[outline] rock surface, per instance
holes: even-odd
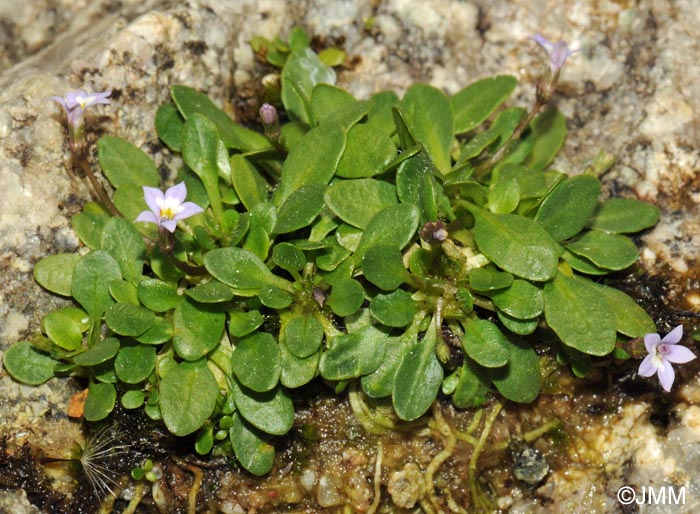
[[[30,270],[43,255],[80,250],[69,220],[89,198],[87,187],[67,174],[69,162],[62,111],[46,97],[78,88],[113,91],[113,104],[89,111],[88,122],[96,137],[107,132],[127,139],[154,155],[163,176],[169,177],[173,158],[159,143],[153,125],[155,109],[168,98],[168,86],[181,83],[204,91],[231,112],[244,90],[257,87],[266,70],[256,59],[247,42],[255,35],[285,35],[295,24],[342,47],[354,58],[354,65],[338,74],[340,83],[360,98],[387,87],[401,93],[411,82],[425,81],[450,93],[483,76],[508,72],[521,80],[512,101],[527,106],[532,100],[536,80],[544,71],[545,54],[527,37],[538,31],[553,40],[564,38],[579,51],[567,62],[555,102],[568,119],[569,138],[554,167],[570,174],[580,173],[602,147],[619,159],[603,181],[611,193],[654,201],[664,210],[660,224],[643,238],[643,263],[651,272],[691,272],[700,251],[700,196],[696,174],[700,158],[699,14],[695,0],[583,0],[569,3],[552,0],[495,1],[411,0],[310,0],[146,1],[35,0],[24,2],[0,0],[0,123],[0,267],[0,349],[38,330],[41,316],[62,301],[35,286]],[[686,485],[687,506],[700,501],[700,479],[697,475],[700,395],[696,377],[684,388],[673,410],[676,420],[667,435],[649,423],[650,401],[633,401],[603,418],[587,440],[604,456],[606,472],[594,475],[563,470],[553,472],[536,498],[519,499],[517,490],[501,504],[512,512],[571,512],[570,505],[585,506],[587,512],[616,512],[620,506],[614,494],[621,485]],[[30,440],[50,454],[67,439],[80,438],[78,425],[67,420],[64,406],[74,387],[69,382],[54,380],[39,388],[19,386],[0,370],[0,417],[5,421],[0,432],[17,441]],[[0,497],[0,505],[27,504],[22,494]],[[641,512],[680,512],[676,506],[641,507]],[[555,502],[542,508],[541,498]]]

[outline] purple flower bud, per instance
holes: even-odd
[[[441,220],[436,220],[438,221],[425,223],[420,232],[420,236],[422,239],[430,244],[438,244],[444,242],[449,235],[445,225]]]
[[[270,126],[274,125],[278,120],[276,108],[272,105],[268,103],[265,103],[260,107],[259,114],[264,125]]]

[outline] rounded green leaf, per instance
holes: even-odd
[[[638,232],[652,226],[658,222],[660,212],[659,208],[651,204],[633,199],[623,198],[613,198],[605,201],[598,205],[588,226],[592,229],[618,233],[631,233]]]
[[[121,347],[115,359],[114,366],[117,377],[123,382],[129,384],[136,384],[148,378],[155,368],[156,358],[156,350],[154,346],[139,344],[135,344]]]
[[[137,292],[137,287],[130,282],[128,282],[122,279],[114,280],[110,283],[109,291],[112,297],[119,303],[130,304],[136,306],[140,305]]]
[[[343,380],[366,375],[375,371],[381,364],[386,350],[385,343],[386,335],[372,326],[368,325],[354,332],[334,337],[330,343],[330,348],[322,355],[319,367],[321,375],[327,380]]]
[[[370,305],[370,312],[375,319],[386,326],[395,327],[402,327],[406,326],[412,321],[418,310],[416,302],[412,299],[411,294],[403,290],[397,290],[388,294],[377,294],[373,299]]]
[[[135,338],[140,343],[152,345],[158,345],[167,342],[172,338],[174,330],[171,321],[162,318],[156,317],[153,326],[145,332]]]
[[[283,234],[295,231],[310,225],[313,221],[320,213],[324,206],[324,195],[325,185],[313,184],[308,184],[291,193],[285,202],[281,205],[273,232],[277,234]]]
[[[391,396],[393,388],[395,375],[403,357],[410,347],[397,338],[388,338],[386,345],[386,353],[380,366],[373,372],[367,375],[361,376],[361,385],[364,392],[371,398],[383,398]]]
[[[513,212],[516,208],[520,200],[520,187],[518,181],[514,178],[498,182],[488,193],[488,200],[489,210],[494,213],[499,213],[504,214]]]
[[[361,263],[365,252],[372,246],[382,244],[403,249],[412,239],[418,227],[420,216],[420,210],[413,204],[399,204],[384,209],[374,216],[363,233],[355,252],[354,258],[356,263]]]
[[[317,351],[306,357],[300,358],[291,353],[284,343],[280,343],[281,365],[281,370],[280,381],[285,387],[292,388],[300,387],[311,381],[316,375],[320,359],[321,353]]]
[[[580,238],[566,245],[566,249],[579,256],[587,259],[597,266],[605,269],[614,270],[621,270],[630,266],[636,262],[638,258],[638,251],[634,243],[628,237],[619,234],[603,232],[595,230],[585,232]]]
[[[309,48],[299,48],[290,54],[284,66],[281,77],[282,86],[281,97],[290,118],[311,124],[309,103],[314,86],[320,83],[335,84],[336,76],[333,69],[321,62],[316,53]]]
[[[29,341],[21,341],[11,345],[4,353],[3,360],[3,366],[14,379],[20,382],[30,385],[39,385],[54,377],[54,367],[60,363],[47,354],[34,347]]]
[[[269,391],[277,385],[280,373],[280,352],[277,342],[272,335],[265,333],[256,333],[238,342],[232,356],[232,368],[239,381],[246,387],[257,392]]]
[[[239,384],[235,379],[232,384],[232,392],[236,407],[241,416],[255,427],[266,433],[276,435],[283,435],[291,429],[294,419],[294,409],[292,401],[286,389],[279,386],[270,391],[259,393],[246,388]]]
[[[84,408],[84,416],[87,421],[98,421],[106,418],[113,409],[116,402],[116,390],[113,384],[106,383],[91,383],[88,389],[88,394]]]
[[[504,272],[500,272],[490,267],[485,268],[477,268],[471,271],[469,275],[469,285],[473,290],[483,292],[498,290],[510,287],[514,280],[512,274]]]
[[[525,163],[526,167],[532,170],[537,171],[543,170],[554,158],[562,147],[566,137],[566,120],[562,114],[555,108],[540,113],[530,124],[530,133],[524,141],[532,145],[527,159]]]
[[[347,145],[338,165],[336,176],[346,178],[360,178],[371,177],[382,173],[385,167],[396,155],[397,150],[389,135],[380,129],[369,124],[357,124],[350,128],[347,134]]]
[[[365,254],[362,264],[362,270],[367,280],[383,290],[390,291],[397,289],[402,283],[406,281],[409,275],[403,264],[403,257],[400,251],[396,247],[385,245],[376,245],[369,248]]]
[[[184,124],[184,120],[174,106],[170,104],[161,104],[156,112],[155,123],[156,130],[160,139],[172,150],[178,152],[181,150],[181,132]]]
[[[167,283],[157,279],[146,279],[138,283],[137,293],[139,301],[146,307],[152,311],[157,312],[166,312],[174,308],[178,305],[182,298],[177,292],[175,287]]]
[[[328,187],[325,193],[325,201],[329,208],[343,221],[358,228],[365,229],[374,216],[384,209],[397,204],[396,190],[393,185],[383,181],[372,179],[359,179],[355,180],[338,180]]]
[[[173,316],[174,333],[173,338],[173,345],[177,354],[185,360],[192,361],[199,359],[211,351],[218,345],[224,330],[225,314],[204,304],[197,304],[186,298],[178,304]]]
[[[494,214],[481,209],[472,209],[472,213],[475,218],[474,236],[479,250],[490,260],[504,270],[523,278],[535,281],[545,281],[551,279],[556,273],[561,248],[539,224],[523,216],[511,214]]]
[[[249,211],[253,209],[259,202],[267,201],[268,197],[267,185],[265,181],[255,167],[244,157],[239,154],[234,154],[230,159],[231,173],[231,177],[233,185],[238,196],[245,207]]]
[[[511,342],[506,338],[495,324],[487,320],[479,319],[470,319],[464,325],[464,336],[462,342],[462,347],[467,355],[479,364],[485,367],[491,368],[505,366],[508,362],[508,355]]]
[[[657,331],[654,321],[635,300],[623,292],[619,290],[600,284],[593,283],[607,300],[615,316],[617,331],[630,337],[642,337],[646,334],[651,333],[656,333]]]
[[[275,245],[273,249],[272,258],[279,267],[287,271],[293,272],[299,270],[305,266],[306,260],[303,252],[295,246],[289,243],[280,243]]]
[[[95,366],[104,363],[116,355],[120,347],[120,343],[118,339],[113,337],[110,337],[100,342],[99,342],[84,352],[76,355],[73,357],[73,361],[76,365],[83,366]]]
[[[237,412],[232,415],[233,422],[229,432],[231,443],[236,457],[243,467],[248,471],[254,475],[261,476],[269,472],[272,468],[274,461],[275,452],[274,447],[265,441],[255,428],[251,426],[241,418]]]
[[[425,150],[421,150],[420,152],[402,162],[399,167],[396,174],[396,188],[399,199],[403,203],[416,205],[420,210],[420,220],[423,224],[437,219],[437,207],[436,192],[437,186],[434,176],[438,173]]]
[[[458,408],[470,408],[479,407],[486,402],[486,394],[490,391],[488,380],[482,368],[480,368],[472,361],[466,358],[460,370],[458,380],[452,398],[453,404]]]
[[[543,312],[544,306],[542,291],[537,287],[526,281],[520,280],[515,280],[511,286],[507,289],[490,294],[491,299],[499,310],[514,318],[521,319],[530,319],[535,318]]]
[[[122,406],[126,409],[134,409],[138,408],[142,406],[145,400],[145,395],[142,391],[138,390],[129,390],[122,395],[121,400]]]
[[[282,338],[284,343],[292,354],[297,357],[303,359],[315,353],[321,346],[324,334],[323,327],[315,318],[307,315],[298,315],[290,318],[283,329]]]
[[[110,182],[116,189],[126,185],[158,187],[160,183],[160,177],[155,164],[149,155],[128,141],[114,136],[104,136],[99,139],[97,144],[99,161],[101,169]]]
[[[461,90],[452,97],[451,103],[454,114],[454,132],[460,134],[473,129],[479,125],[500,105],[510,96],[517,84],[517,78],[509,75],[501,75],[480,80],[469,85]]]
[[[241,248],[233,247],[211,250],[204,257],[204,263],[207,270],[218,280],[234,288],[246,290],[251,289],[259,289],[265,285],[272,285],[284,289],[288,289],[288,282],[272,274],[262,260],[252,252]]]
[[[364,301],[364,290],[362,286],[358,281],[351,278],[345,278],[336,281],[332,288],[329,296],[327,302],[333,312],[339,316],[349,316],[358,310]]]
[[[126,336],[138,336],[153,326],[155,319],[155,315],[152,311],[129,304],[117,303],[110,306],[105,313],[105,320],[107,324],[115,333]]]
[[[491,368],[487,371],[493,383],[501,394],[506,398],[512,401],[522,403],[530,403],[536,399],[539,393],[542,381],[539,364],[539,358],[531,346],[521,341],[513,340],[511,345],[508,365],[495,369]]]
[[[100,248],[102,232],[107,222],[111,219],[110,216],[101,211],[93,212],[87,209],[86,206],[83,211],[75,215],[71,220],[71,225],[77,236],[91,249],[95,249]],[[79,257],[77,254],[75,257]]]
[[[261,289],[258,296],[260,301],[264,306],[275,309],[283,309],[291,305],[293,301],[292,296],[283,290],[273,286],[266,286]]]
[[[497,313],[499,320],[507,330],[519,335],[528,335],[533,333],[536,329],[538,325],[538,319],[518,319],[511,317],[499,310]]]
[[[52,292],[64,296],[72,296],[72,289],[73,269],[81,258],[81,256],[76,254],[58,254],[42,258],[35,266],[33,272],[34,277],[38,284]]]
[[[261,326],[264,321],[264,319],[260,312],[256,310],[243,312],[235,311],[229,311],[229,333],[234,337],[243,337],[249,334]]]
[[[193,288],[187,290],[186,294],[195,301],[201,303],[218,303],[230,301],[234,295],[230,287],[215,280],[201,284]]]
[[[68,350],[79,350],[82,346],[82,340],[83,334],[89,327],[89,317],[82,309],[71,307],[55,310],[46,315],[42,321],[42,327],[47,336],[56,344],[62,348]]]
[[[132,223],[121,217],[113,217],[106,224],[102,233],[101,244],[102,249],[109,253],[119,264],[124,279],[136,284],[142,275],[143,263],[146,249],[142,236]]]
[[[595,176],[582,174],[561,182],[542,202],[535,217],[535,221],[542,225],[555,240],[562,241],[571,238],[580,232],[585,226],[596,207],[598,198],[600,194],[600,182]]]
[[[169,431],[178,436],[183,436],[191,434],[200,428],[213,412],[219,395],[219,388],[215,378],[203,360],[193,362],[183,362],[173,366],[163,378],[160,384],[158,399],[163,420]]]
[[[546,283],[544,287],[545,315],[546,322],[565,344],[589,355],[602,356],[606,355],[613,351],[616,338],[616,317],[608,301],[591,281],[581,277],[566,277],[560,273],[551,281]]]
[[[109,287],[112,281],[121,278],[121,273],[119,265],[116,260],[103,250],[94,250],[83,257],[74,267],[71,287],[73,296],[89,314],[92,319],[98,319],[113,302],[109,291]]]

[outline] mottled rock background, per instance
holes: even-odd
[[[181,83],[203,90],[232,113],[246,100],[268,70],[257,61],[247,42],[255,35],[284,35],[297,24],[325,42],[345,47],[353,63],[339,73],[339,83],[361,98],[387,87],[401,93],[411,82],[424,80],[453,94],[471,81],[494,73],[511,73],[521,80],[511,103],[527,106],[533,99],[535,81],[544,71],[545,53],[527,37],[537,32],[581,50],[567,62],[555,102],[568,118],[569,138],[555,165],[561,171],[578,174],[602,147],[619,158],[604,181],[610,193],[655,201],[663,210],[661,224],[643,239],[642,263],[650,272],[672,274],[691,291],[698,287],[695,267],[700,248],[698,169],[700,93],[700,11],[697,0],[469,0],[303,0],[295,3],[282,0],[172,1],[0,0],[0,319],[0,350],[38,329],[41,315],[62,301],[42,291],[31,279],[32,265],[45,254],[80,250],[69,220],[90,197],[85,185],[71,180],[66,169],[69,162],[62,111],[46,97],[78,88],[94,91],[113,90],[113,104],[92,109],[87,118],[96,135],[107,133],[124,137],[153,154],[166,178],[173,160],[156,138],[153,122],[156,107],[168,98],[168,86]],[[700,395],[696,379],[682,389],[672,433],[667,437],[648,423],[648,402],[633,403],[603,418],[590,440],[607,459],[600,473],[555,471],[539,495],[556,502],[545,511],[571,512],[572,504],[589,512],[618,512],[615,491],[622,484],[686,484],[686,513],[700,502],[700,479],[695,472],[700,438]],[[79,429],[65,418],[65,402],[71,391],[68,382],[55,380],[37,389],[16,385],[0,367],[0,433],[61,450]],[[540,507],[515,495],[502,506],[514,512],[535,512]],[[11,493],[2,501],[22,503],[22,493]],[[663,512],[651,507],[641,506],[642,512]]]

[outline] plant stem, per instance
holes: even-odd
[[[84,152],[79,153],[75,152],[73,154],[74,163],[78,165],[86,175],[99,202],[105,206],[113,216],[121,217],[121,214],[110,198],[103,186],[97,179],[92,171]]]
[[[160,251],[170,259],[170,261],[182,271],[189,275],[204,275],[208,272],[204,266],[193,266],[176,258],[173,253],[175,244],[174,235],[163,227],[159,227],[159,245]]]

